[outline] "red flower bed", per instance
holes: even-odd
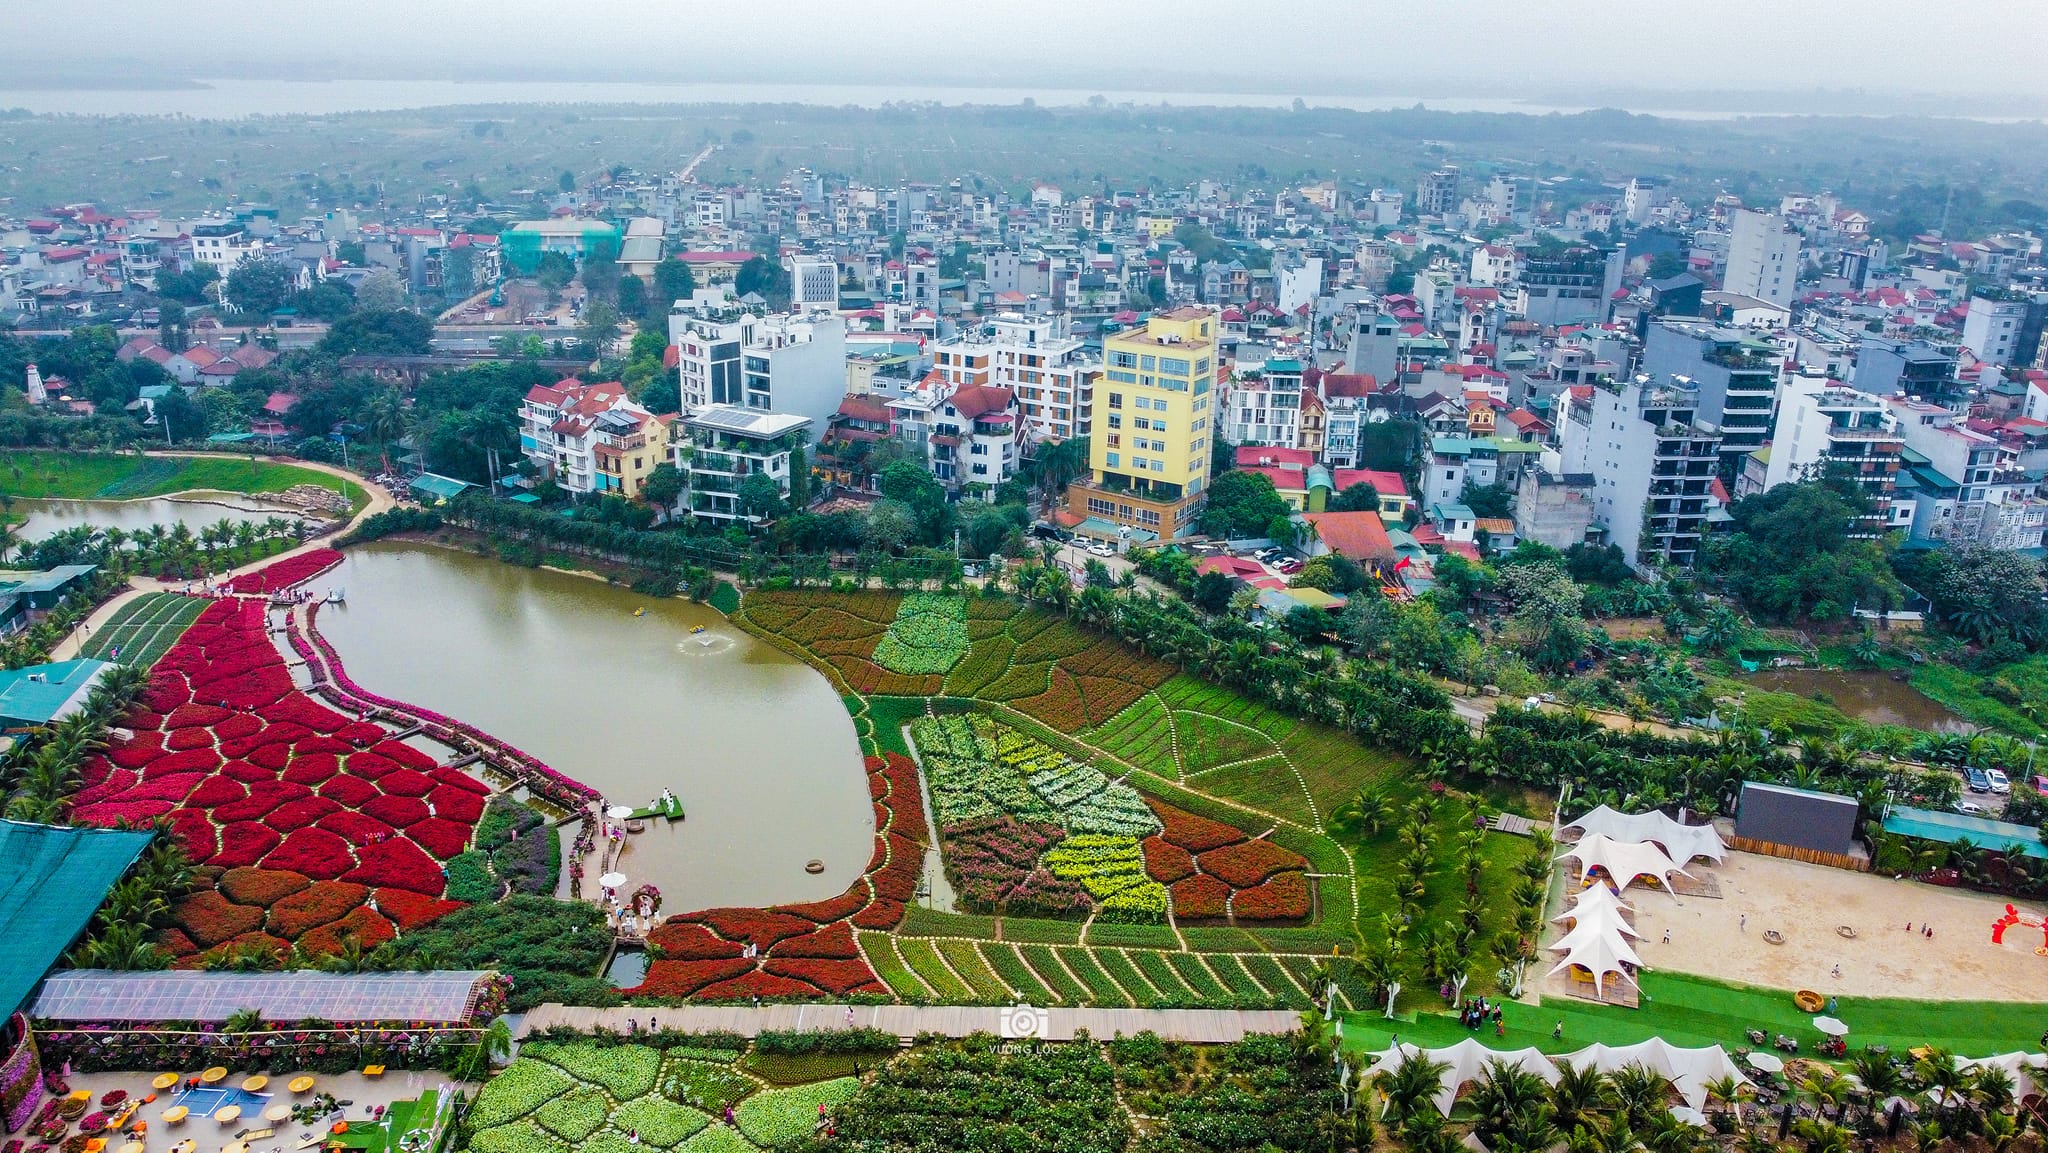
[[[744,1000],[752,997],[773,998],[815,998],[825,991],[810,982],[772,974],[756,970],[700,988],[695,995],[705,1000]]]
[[[391,839],[360,848],[355,852],[361,863],[346,875],[346,879],[373,886],[402,888],[431,897],[439,897],[445,889],[445,876],[440,865],[411,841],[395,836]]]
[[[281,779],[289,782],[317,787],[336,775],[341,767],[339,759],[332,754],[321,752],[307,752],[296,749]]]
[[[877,899],[852,918],[853,924],[859,928],[874,930],[886,930],[895,928],[903,919],[905,907],[903,903],[884,899]]]
[[[224,776],[204,777],[199,784],[189,795],[188,804],[196,808],[209,808],[245,799],[248,791],[241,783]]]
[[[353,939],[366,951],[393,939],[396,934],[391,921],[365,907],[357,907],[338,921],[307,931],[297,942],[302,949],[314,955],[329,955],[340,952],[347,941]]]
[[[667,957],[681,961],[737,958],[744,948],[741,944],[723,939],[704,926],[680,921],[671,921],[657,927],[648,934],[648,940],[661,948]]]
[[[366,748],[381,741],[388,735],[382,726],[367,722],[351,722],[332,734],[335,739],[349,743],[353,747]]]
[[[182,899],[174,909],[172,915],[175,925],[199,947],[209,947],[258,928],[264,921],[263,909],[232,903],[214,890],[201,890]]]
[[[396,828],[404,828],[427,819],[429,815],[426,802],[416,797],[385,795],[378,796],[358,807],[363,814],[381,821]]]
[[[730,958],[726,959],[662,960],[651,963],[645,981],[634,990],[635,996],[690,997],[708,986],[754,972],[757,964],[753,959]],[[814,989],[808,995],[816,995]]]
[[[465,774],[461,770],[440,766],[431,770],[430,775],[442,786],[469,793],[480,798],[489,797],[490,789],[480,781]]]
[[[364,902],[369,890],[365,887],[351,883],[332,881],[320,881],[280,899],[270,906],[266,927],[270,932],[288,939],[295,939],[310,929],[337,921]]]
[[[126,769],[137,770],[151,763],[163,755],[164,747],[164,735],[158,732],[138,732],[134,740],[123,744],[108,753],[107,758],[114,764]]]
[[[285,743],[258,745],[247,752],[248,761],[266,770],[273,776],[287,768],[291,759],[291,746]]]
[[[289,896],[307,889],[311,883],[309,879],[298,873],[250,868],[232,868],[223,873],[217,882],[217,888],[228,899],[241,904],[269,907]]]
[[[281,845],[264,858],[262,867],[297,871],[316,879],[334,879],[349,871],[355,860],[348,844],[335,834],[322,829],[308,827],[294,830],[287,835]]]
[[[311,796],[292,800],[280,805],[263,818],[263,823],[282,834],[313,824],[323,817],[341,811],[342,806],[336,801],[324,797]]]
[[[869,902],[869,895],[865,886],[856,884],[841,895],[821,901],[789,906],[780,906],[777,911],[803,917],[822,925],[844,920],[857,912]]]
[[[468,847],[472,826],[438,817],[432,817],[407,827],[407,835],[430,854],[443,860],[456,856]]]
[[[375,891],[374,899],[381,914],[391,919],[402,929],[410,930],[467,906],[462,902],[438,899],[397,888],[380,888]]]
[[[318,827],[335,833],[359,848],[370,845],[380,839],[396,835],[396,831],[387,824],[374,818],[355,811],[343,810],[323,818],[316,823]]]
[[[168,749],[178,751],[204,748],[211,750],[215,744],[215,737],[210,731],[203,728],[188,728],[170,732],[165,743]]]
[[[1170,890],[1174,915],[1179,919],[1223,918],[1227,910],[1226,903],[1231,894],[1230,888],[1215,878],[1203,875],[1192,875],[1172,884]]]
[[[1154,880],[1170,885],[1195,873],[1196,867],[1193,855],[1183,848],[1156,836],[1145,838],[1142,845],[1147,874]]]
[[[783,958],[856,959],[860,956],[851,927],[845,921],[823,927],[815,932],[777,942],[769,951],[771,957]]]
[[[135,827],[145,826],[176,808],[176,803],[169,801],[137,801],[124,800],[99,802],[73,809],[72,819],[80,824],[110,827],[125,823]]]
[[[204,860],[214,856],[218,848],[215,829],[204,813],[198,810],[180,808],[167,814],[173,834],[182,841],[192,860]]]
[[[373,747],[372,751],[394,762],[399,766],[428,771],[436,767],[434,759],[417,749],[397,741],[385,741]]]
[[[385,794],[414,798],[426,797],[436,785],[434,779],[426,774],[413,769],[397,768],[379,778],[378,785]]]
[[[263,722],[251,713],[237,713],[231,715],[213,727],[214,735],[223,740],[249,737],[262,730]]]
[[[221,774],[243,782],[271,781],[276,779],[276,772],[243,760],[229,760],[220,769]]]
[[[1302,857],[1269,841],[1252,840],[1200,853],[1197,859],[1203,872],[1214,876],[1235,888],[1252,888],[1274,874],[1286,870],[1305,870],[1308,864]]]
[[[1144,800],[1162,822],[1164,829],[1161,835],[1164,840],[1196,854],[1247,840],[1247,834],[1237,828],[1192,814],[1148,796]]]
[[[787,958],[771,957],[762,968],[768,975],[804,981],[827,993],[843,994],[874,982],[876,978],[863,959],[824,959],[805,957]]]
[[[213,865],[228,867],[232,870],[253,866],[278,846],[282,839],[281,833],[265,824],[253,821],[241,821],[227,824],[219,830],[219,849],[211,859]]]
[[[1230,904],[1232,915],[1239,921],[1304,920],[1311,914],[1311,900],[1307,876],[1300,872],[1282,872],[1256,887],[1240,890],[1232,896]]]
[[[346,769],[352,774],[368,780],[377,780],[399,768],[394,762],[374,751],[360,751],[347,756]]]
[[[241,575],[229,582],[229,589],[238,594],[266,594],[284,591],[307,581],[340,563],[344,556],[330,547],[311,550],[281,559],[255,572]]]
[[[345,808],[355,809],[380,795],[374,785],[355,776],[339,775],[319,786],[317,790],[319,795],[337,802]]]
[[[721,908],[687,915],[684,919],[703,924],[727,940],[753,944],[765,950],[781,939],[815,931],[815,924],[804,919],[763,909]]]
[[[483,798],[475,793],[445,784],[435,786],[427,798],[433,815],[468,826],[473,826],[481,816],[485,803]]]

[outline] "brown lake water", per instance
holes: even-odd
[[[1816,692],[1825,694],[1840,711],[1852,718],[1872,724],[1899,725],[1923,731],[1962,731],[1973,727],[1970,723],[1904,682],[1892,680],[1892,673],[1876,670],[1782,669],[1766,671],[1740,678],[1743,682],[1765,689],[1810,697]]]
[[[383,542],[349,550],[344,564],[316,584],[345,589],[346,604],[323,607],[318,624],[363,688],[458,717],[539,757],[558,770],[604,792],[609,803],[647,805],[666,787],[683,800],[687,820],[654,822],[632,839],[620,867],[632,888],[649,881],[662,888],[665,915],[711,906],[790,904],[837,895],[862,873],[872,850],[873,820],[856,734],[840,697],[816,671],[733,627],[715,610],[680,600],[655,600],[587,578],[514,566],[431,545]],[[813,857],[827,866],[818,876],[803,871]]]
[[[258,501],[242,494],[197,492],[176,498],[161,497],[121,501],[34,499],[16,500],[15,511],[27,514],[18,534],[27,541],[41,540],[61,530],[88,524],[101,528],[118,528],[131,533],[160,525],[168,528],[181,523],[195,533],[219,521],[262,523],[274,516],[292,520],[301,519],[292,510]]]

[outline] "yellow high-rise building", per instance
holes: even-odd
[[[1091,479],[1075,483],[1068,491],[1068,513],[1099,522],[1083,528],[1102,536],[1101,524],[1131,528],[1133,539],[1173,538],[1191,531],[1205,499],[1215,418],[1213,408],[1218,328],[1217,313],[1189,305],[1147,318],[1145,327],[1105,337],[1103,370],[1094,390],[1090,442]]]

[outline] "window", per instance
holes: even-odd
[[[1137,356],[1127,352],[1110,352],[1109,360],[1111,367],[1132,368],[1137,367]]]
[[[1139,368],[1143,371],[1155,371],[1157,366],[1157,358],[1152,355],[1147,354],[1139,357]]]
[[[1132,467],[1137,470],[1143,471],[1149,467],[1150,463],[1147,458],[1138,457],[1134,457],[1132,461]]]
[[[1160,357],[1158,366],[1160,372],[1180,376],[1185,376],[1189,374],[1189,363],[1186,359],[1171,357]]]
[[[1135,419],[1134,424],[1137,429],[1145,430],[1152,427],[1151,421],[1148,418],[1140,417]]]
[[[1198,374],[1206,374],[1210,369],[1211,361],[1205,357],[1196,361],[1194,367],[1194,372]]]
[[[1152,461],[1150,470],[1156,473],[1164,471],[1164,461]]]
[[[1109,428],[1114,429],[1122,428],[1122,414],[1110,413],[1107,419]]]
[[[1112,391],[1109,395],[1109,408],[1113,410],[1123,408],[1123,394]]]
[[[1125,371],[1111,370],[1106,374],[1110,380],[1120,383],[1133,384],[1137,383],[1137,377],[1135,373]]]
[[[1108,468],[1116,468],[1120,467],[1120,454],[1113,452],[1105,454],[1105,466]],[[1091,500],[1091,506],[1095,503]]]

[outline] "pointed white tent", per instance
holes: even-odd
[[[1584,969],[1591,974],[1598,994],[1604,996],[1604,984],[1611,973],[1632,984],[1637,983],[1629,967],[1642,968],[1642,964],[1627,944],[1612,934],[1602,934],[1567,945],[1562,939],[1551,948],[1568,947],[1570,951],[1550,970],[1549,975],[1565,972],[1575,967]]]
[[[1489,1064],[1499,1061],[1510,1067],[1533,1074],[1554,1085],[1559,1080],[1559,1071],[1539,1049],[1491,1050],[1472,1038],[1466,1038],[1451,1046],[1437,1049],[1424,1049],[1412,1044],[1405,1044],[1374,1054],[1374,1063],[1365,1071],[1368,1079],[1380,1072],[1392,1070],[1416,1055],[1446,1065],[1438,1091],[1432,1097],[1432,1102],[1445,1117],[1451,1112],[1460,1088],[1468,1082],[1485,1078]]]
[[[1706,1083],[1724,1077],[1732,1077],[1746,1084],[1748,1080],[1720,1046],[1701,1048],[1683,1048],[1671,1046],[1658,1037],[1634,1045],[1617,1047],[1597,1044],[1559,1058],[1577,1067],[1589,1065],[1607,1074],[1632,1065],[1640,1065],[1665,1077],[1691,1109],[1700,1110],[1706,1102]]]
[[[1594,885],[1575,894],[1573,904],[1550,919],[1555,923],[1577,922],[1613,914],[1612,920],[1618,932],[1626,937],[1641,937],[1618,913],[1632,910],[1632,906],[1623,901],[1604,885]]]
[[[1658,847],[1646,842],[1620,842],[1603,834],[1590,833],[1558,855],[1558,859],[1576,858],[1587,875],[1597,868],[1606,874],[1618,889],[1624,890],[1641,876],[1651,876],[1668,889],[1670,874],[1675,873],[1691,876]]]
[[[1636,814],[1622,813],[1603,804],[1559,828],[1560,832],[1574,828],[1581,829],[1585,835],[1603,835],[1620,842],[1654,841],[1675,861],[1682,864],[1699,855],[1717,863],[1725,857],[1726,847],[1714,825],[1685,825],[1659,810]]]

